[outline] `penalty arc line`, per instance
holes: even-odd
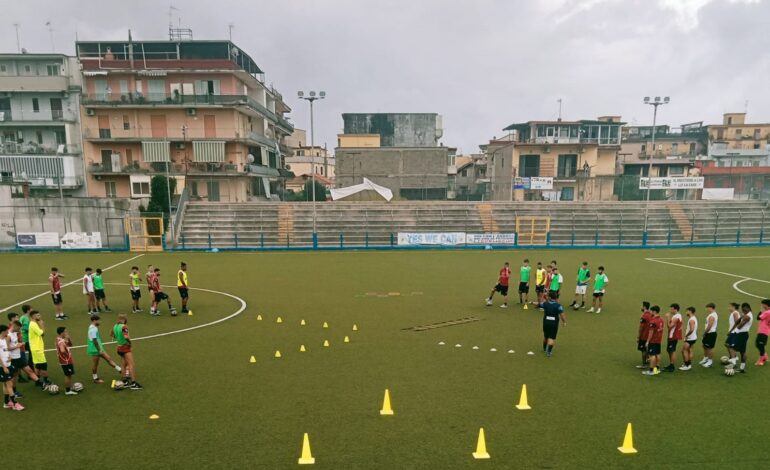
[[[741,289],[738,286],[744,282],[749,281],[754,281],[767,284],[770,284],[770,281],[749,277],[747,276],[704,268],[665,261],[663,259],[655,258],[645,258],[645,260],[684,268],[691,269],[738,278],[738,280],[732,285],[733,289],[745,295],[761,299],[765,297],[754,294],[752,294]],[[696,259],[694,258],[682,258],[685,259]]]
[[[229,315],[207,323],[193,326],[177,330],[139,337],[135,338],[131,338],[131,342],[136,341],[145,340],[168,336],[191,331],[219,324],[240,315],[247,307],[246,301],[239,297],[229,293],[208,289],[191,287],[188,289],[222,295],[233,299],[237,301],[241,304],[239,309],[233,313]],[[79,349],[87,347],[87,345],[80,345],[72,346],[71,349]],[[106,345],[116,344],[115,340],[102,343]],[[108,285],[121,285],[126,286],[126,284],[105,283]],[[44,352],[51,352],[56,351],[56,349],[48,349]]]
[[[0,313],[4,312],[12,308],[19,306],[37,299],[51,293],[50,291],[46,291],[42,293],[21,301],[17,303],[0,309]],[[115,264],[103,269],[106,271],[122,265],[132,261],[140,257],[144,256],[144,254],[140,254]],[[61,286],[62,288],[67,287],[73,285],[82,281],[82,278],[78,278]]]

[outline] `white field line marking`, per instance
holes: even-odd
[[[131,338],[131,342],[136,341],[158,338],[195,330],[215,325],[231,319],[241,314],[246,309],[247,305],[245,301],[241,298],[229,293],[208,289],[191,287],[188,289],[222,295],[229,297],[241,303],[240,309],[225,317],[220,318],[211,322],[177,330],[140,337],[135,338]],[[87,345],[82,345],[72,346],[73,349],[85,348]],[[107,285],[114,285],[129,286],[129,284],[105,283]],[[102,343],[105,345],[115,344],[115,341],[111,341]],[[54,352],[55,348],[51,349],[46,349],[45,352]],[[167,288],[172,286],[163,286]]]
[[[49,289],[47,291],[4,308],[0,309],[0,313],[4,312],[12,308],[19,306],[37,299],[51,293]],[[103,270],[106,271],[127,263],[145,255],[141,254],[135,256],[110,266]],[[70,282],[62,285],[62,288],[67,287],[82,281],[82,278],[77,278]]]
[[[754,278],[747,276],[704,268],[665,261],[661,258],[645,258],[646,260],[669,265],[691,269],[738,278],[738,280],[732,286],[734,290],[743,294],[756,298],[765,298],[765,297],[749,293],[737,287],[742,283],[748,281],[754,281],[767,284],[770,284],[770,281]],[[697,259],[695,258],[680,258],[683,259]],[[763,258],[761,257],[750,257],[753,258]],[[702,258],[706,260],[711,258]]]
[[[770,256],[707,256],[699,257],[666,257],[652,258],[648,258],[648,260],[672,260],[703,259],[707,260],[712,259],[747,259],[770,258]]]

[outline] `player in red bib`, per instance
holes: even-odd
[[[58,268],[52,267],[48,280],[51,294],[51,296],[55,311],[55,316],[56,320],[65,320],[68,318],[63,312],[63,300],[61,292],[62,287],[61,282],[63,275],[59,273]]]
[[[62,369],[64,376],[65,395],[69,396],[78,395],[78,392],[72,390],[72,377],[75,373],[73,356],[70,349],[72,344],[69,333],[65,327],[57,327],[56,348],[58,361]]]
[[[672,372],[676,370],[675,364],[676,360],[676,350],[678,342],[683,339],[683,319],[680,311],[680,307],[678,303],[674,303],[670,305],[670,312],[665,315],[668,320],[668,332],[667,351],[669,355],[670,363],[663,371]]]
[[[660,360],[661,345],[664,327],[664,323],[663,318],[659,316],[660,311],[660,307],[655,305],[650,308],[652,316],[649,322],[646,343],[649,362],[649,369],[642,372],[642,374],[652,376],[660,374],[659,364]]]
[[[509,282],[511,274],[511,270],[508,262],[505,262],[503,267],[500,269],[498,281],[491,291],[489,296],[485,300],[487,306],[492,306],[492,299],[495,293],[498,292],[503,296],[503,304],[499,307],[503,308],[507,308]]]
[[[641,352],[642,362],[637,368],[642,369],[647,369],[649,360],[647,352],[647,348],[646,344],[651,320],[653,316],[650,310],[650,302],[644,301],[641,308],[642,314],[640,320],[638,334],[638,345],[637,349]]]

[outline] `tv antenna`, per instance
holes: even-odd
[[[16,22],[13,25],[15,29],[16,37],[17,53],[21,53],[20,38],[20,23]]]
[[[235,26],[235,24],[231,22],[231,23],[228,24],[229,40],[231,43],[232,41],[232,31]]]
[[[47,27],[49,34],[50,41],[51,45],[51,52],[55,52],[54,30],[52,23],[49,19],[45,24]]]

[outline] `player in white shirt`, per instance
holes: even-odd
[[[692,348],[697,341],[698,335],[698,320],[696,316],[696,311],[694,307],[690,307],[686,308],[687,324],[684,340],[685,340],[682,353],[683,355],[684,364],[678,368],[682,371],[689,371],[692,367],[691,363],[693,354]]]
[[[700,361],[700,365],[707,368],[711,367],[713,364],[713,351],[716,344],[717,337],[718,315],[715,309],[716,307],[714,303],[708,303],[706,306],[707,315],[704,328],[704,333],[702,341],[704,352],[704,358]]]
[[[737,363],[737,354],[735,348],[735,344],[737,336],[736,326],[740,320],[741,316],[739,309],[739,304],[734,302],[729,303],[730,312],[728,319],[728,332],[725,346],[727,347],[729,360],[725,367],[734,367]]]
[[[742,316],[735,326],[735,330],[737,333],[734,344],[734,348],[736,352],[740,353],[741,364],[739,370],[742,374],[746,372],[747,353],[747,346],[750,332],[753,322],[753,314],[750,305],[747,303],[742,303],[741,308]]]
[[[82,279],[83,289],[83,293],[86,297],[88,306],[87,306],[89,314],[94,314],[98,313],[97,308],[94,285],[93,281],[92,268],[86,266],[85,270],[85,274]]]
[[[11,358],[9,349],[8,330],[8,326],[4,324],[0,324],[0,382],[2,385],[4,396],[4,408],[19,411],[25,409],[16,399],[13,388],[13,367],[11,363]]]

